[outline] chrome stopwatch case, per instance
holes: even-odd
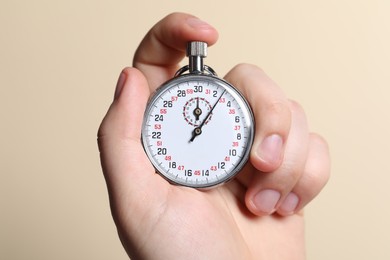
[[[145,112],[142,128],[142,142],[147,155],[158,173],[173,184],[197,188],[208,188],[226,182],[235,176],[247,162],[252,144],[254,133],[254,120],[252,112],[247,102],[237,89],[227,82],[217,77],[214,71],[209,67],[203,64],[203,59],[207,54],[207,44],[203,42],[189,42],[187,48],[187,55],[189,59],[189,64],[178,71],[174,78],[159,87],[150,99]]]

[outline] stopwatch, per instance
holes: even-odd
[[[189,64],[178,70],[175,76],[158,88],[149,100],[145,111],[142,129],[142,141],[145,152],[158,173],[171,183],[200,189],[213,187],[232,179],[243,167],[248,160],[254,134],[254,118],[249,104],[236,88],[218,76],[212,68],[203,64],[203,60],[207,55],[207,43],[195,41],[187,44],[187,55],[189,59]]]

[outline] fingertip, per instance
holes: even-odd
[[[300,204],[300,200],[299,196],[295,193],[294,192],[290,192],[284,199],[281,203],[277,210],[277,213],[282,216],[287,216],[295,214]]]
[[[173,13],[168,15],[158,22],[149,32],[142,41],[135,54],[133,64],[137,67],[141,68],[145,65],[151,65],[159,67],[174,67],[174,72],[177,68],[176,67],[185,55],[186,44],[190,41],[202,41],[208,43],[209,46],[215,44],[218,38],[218,33],[216,29],[206,22],[192,15],[184,13]]]
[[[193,15],[187,13],[175,12],[167,16],[160,21],[153,31],[155,36],[171,47],[184,51],[186,46],[182,44],[178,44],[181,42],[185,43],[189,41],[202,41],[207,42],[210,46],[216,43],[219,36],[217,30],[211,25],[207,22]],[[166,36],[173,36],[170,38]]]
[[[257,216],[265,216],[273,214],[276,210],[282,194],[278,191],[270,188],[265,188],[257,191],[252,190],[247,192],[245,198],[245,203],[250,212]]]
[[[149,91],[147,79],[145,77],[142,72],[135,68],[131,67],[125,67],[122,71],[118,80],[118,85],[115,91],[115,95],[116,99],[123,98],[132,98],[137,97],[135,98],[143,100],[147,99],[150,93]]]
[[[146,85],[147,83],[145,76],[137,69],[133,67],[125,67],[121,72],[118,79],[115,90],[114,96],[114,100],[118,99],[118,98],[121,94],[123,88],[126,84],[129,85],[134,85],[134,87]]]
[[[255,143],[251,153],[251,161],[255,168],[263,172],[271,172],[277,169],[281,164],[283,160],[283,156],[284,144],[283,138],[278,134],[272,134],[267,136],[263,139],[256,142]]]
[[[126,82],[127,77],[127,73],[124,72],[124,70],[122,70],[118,79],[115,90],[114,96],[114,100],[118,98],[120,94],[125,82]]]
[[[207,42],[209,46],[215,44],[218,39],[219,35],[217,30],[212,26],[208,23],[195,16],[191,16],[186,19],[186,24],[198,35],[195,37],[199,37],[202,38]],[[191,35],[189,40],[193,40],[191,38],[194,40],[201,41],[201,39],[195,38]]]

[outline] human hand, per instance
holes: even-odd
[[[242,64],[235,67],[224,78],[238,88],[251,104],[257,124],[250,160],[236,178],[222,186],[206,191],[171,185],[156,173],[143,149],[140,137],[144,110],[150,93],[175,74],[178,64],[184,56],[186,43],[192,40],[204,41],[211,45],[215,43],[218,37],[216,29],[194,17],[184,14],[173,14],[163,19],[151,29],[140,45],[134,57],[134,68],[127,68],[123,70],[118,81],[113,102],[99,129],[98,141],[103,171],[107,183],[112,213],[122,243],[131,259],[304,259],[303,207],[319,193],[329,177],[330,166],[328,149],[325,141],[318,135],[309,133],[307,122],[302,108],[295,102],[288,100],[277,85],[260,69],[252,65]]]

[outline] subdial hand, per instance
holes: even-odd
[[[216,106],[219,102],[219,101],[226,91],[225,89],[223,92],[217,100],[209,112],[200,125],[193,130],[192,136],[190,140],[190,142],[193,142],[196,137],[202,133],[202,128],[205,123],[208,119],[212,113],[212,112]]]
[[[198,121],[199,121],[199,118],[202,113],[202,111],[199,106],[199,96],[197,99],[196,107],[194,111],[193,110],[194,117],[195,115],[195,120]]]

